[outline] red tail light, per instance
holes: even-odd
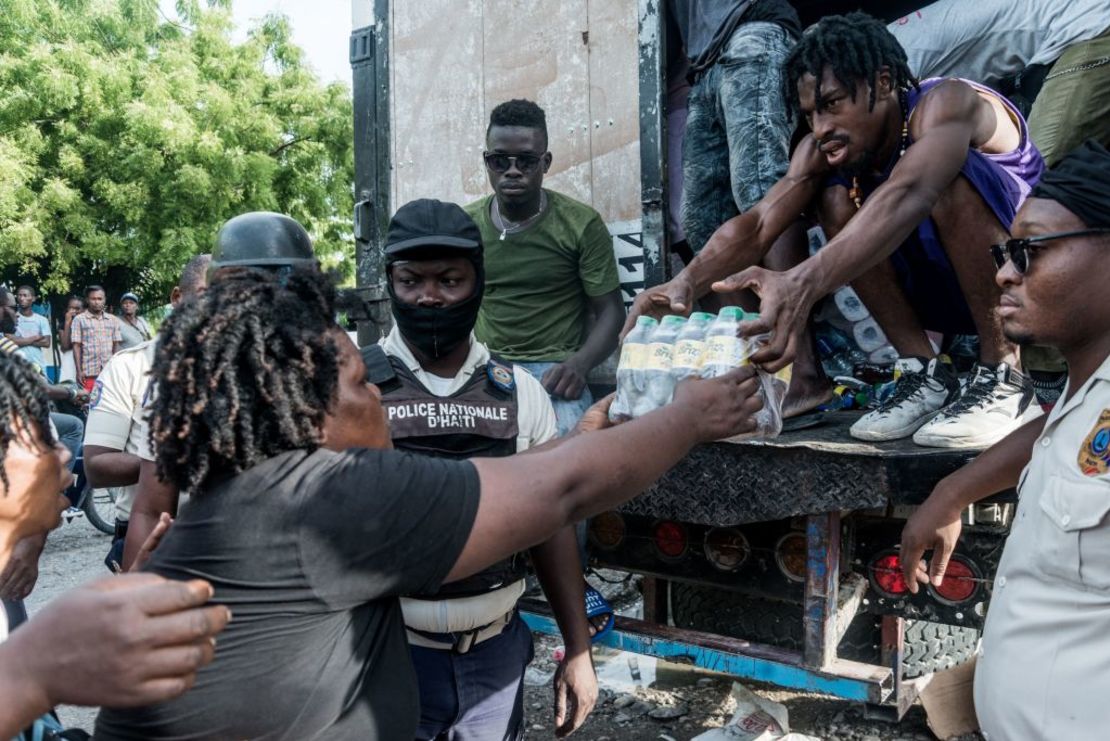
[[[937,598],[943,601],[951,603],[962,603],[972,598],[978,590],[979,581],[976,573],[968,563],[961,559],[954,558],[949,561],[941,586],[932,589]]]
[[[685,555],[688,544],[686,529],[680,524],[668,521],[663,521],[656,524],[654,530],[654,542],[659,555],[665,559],[679,559]]]
[[[899,556],[892,553],[877,557],[872,561],[869,570],[873,586],[879,591],[889,596],[900,596],[908,593],[908,587],[904,578]]]

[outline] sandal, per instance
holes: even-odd
[[[585,604],[587,621],[597,616],[609,615],[603,627],[595,632],[591,639],[591,643],[595,643],[612,631],[615,624],[615,614],[611,606],[601,593],[587,583],[585,587]]]

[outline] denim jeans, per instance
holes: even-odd
[[[80,418],[72,415],[55,412],[50,412],[50,418],[56,429],[59,440],[71,453],[71,458],[67,467],[72,472],[75,463],[81,452],[84,434],[84,424]]]
[[[705,72],[690,91],[683,154],[684,190],[682,217],[688,244],[698,253],[721,224],[752,207],[787,170],[792,127],[786,106],[782,66],[795,40],[781,25],[767,22],[753,22],[740,25],[730,38],[717,62]]]
[[[550,396],[555,412],[559,437],[565,435],[574,429],[578,421],[594,402],[592,395],[588,387],[584,387],[580,398],[575,400],[569,400],[554,396]],[[539,361],[541,362],[516,362],[515,364],[526,370],[538,380],[541,380],[545,372],[559,363]]]

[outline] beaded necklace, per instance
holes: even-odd
[[[904,155],[909,145],[909,141],[908,120],[909,116],[908,109],[908,98],[905,91],[901,91],[899,95],[899,100],[900,110],[903,117],[898,160]],[[853,175],[851,188],[849,190],[849,195],[858,211],[862,206],[863,200],[863,193],[858,175]]]

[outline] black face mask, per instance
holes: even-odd
[[[386,283],[392,302],[392,313],[396,324],[405,340],[429,358],[436,359],[443,357],[468,339],[476,321],[484,290],[484,276],[482,268],[476,265],[476,287],[471,297],[459,303],[447,307],[433,308],[400,302],[394,292],[391,279]]]

